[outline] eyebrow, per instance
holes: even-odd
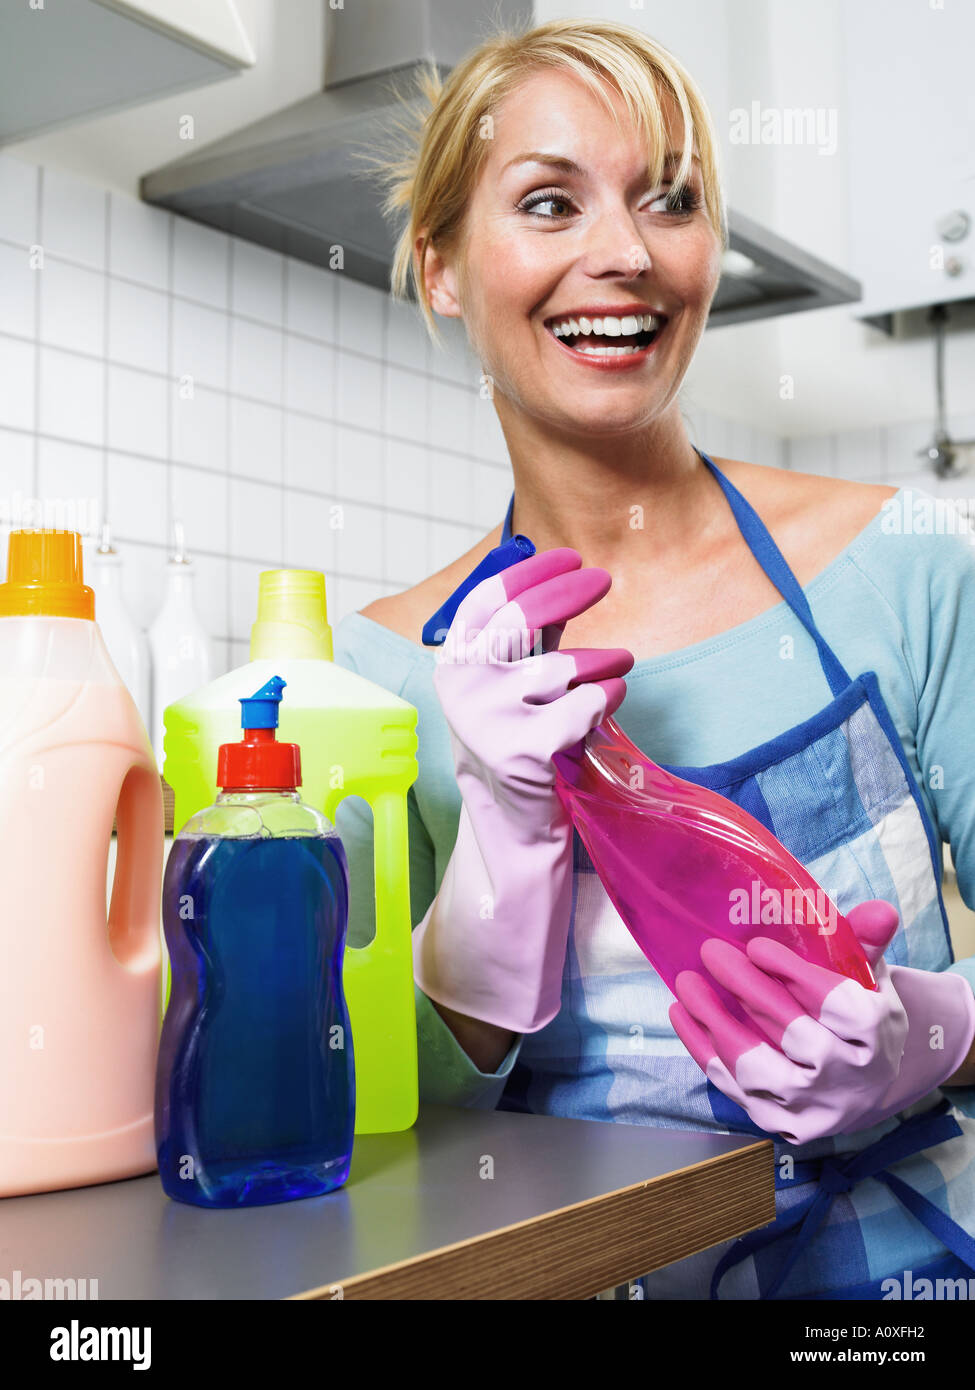
[[[580,175],[586,171],[573,160],[557,154],[541,151],[532,151],[515,156],[503,166],[502,172],[515,165],[527,163],[532,163],[560,169],[564,172]],[[664,157],[664,164],[669,166],[680,162],[681,151],[668,151]],[[693,153],[692,160],[700,164],[700,157]]]

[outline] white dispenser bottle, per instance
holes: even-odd
[[[152,662],[152,743],[160,768],[163,762],[164,711],[171,703],[210,681],[212,674],[212,650],[210,640],[196,611],[193,594],[194,574],[191,561],[185,552],[182,524],[175,522],[175,549],[167,564],[167,584],[163,607],[148,631]]]
[[[111,543],[109,523],[105,522],[102,527],[100,543],[90,554],[86,568],[89,582],[96,595],[98,624],[113,662],[123,682],[133,697],[147,731],[150,727],[151,711],[151,678],[149,642],[127,610],[122,590],[122,558]]]

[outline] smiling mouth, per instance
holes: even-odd
[[[602,332],[604,322],[601,318],[587,319],[558,320],[545,324],[546,330],[564,346],[585,356],[606,358],[634,355],[651,346],[661,334],[668,320],[663,316],[631,316],[640,324],[635,332],[622,333],[622,327],[630,328],[630,323],[619,319],[611,321],[615,331],[608,333]]]

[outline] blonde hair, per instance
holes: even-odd
[[[606,90],[607,83],[622,97],[629,115],[647,143],[649,176],[656,187],[664,172],[666,129],[662,98],[672,97],[683,118],[684,144],[672,191],[677,193],[690,178],[695,142],[701,166],[705,211],[724,248],[728,242],[726,214],[719,176],[717,137],[702,93],[682,64],[652,38],[632,26],[597,20],[556,20],[525,30],[500,29],[451,70],[444,82],[433,63],[419,67],[416,84],[420,98],[396,91],[406,110],[396,125],[401,147],[390,154],[369,159],[387,189],[383,211],[391,217],[406,210],[407,218],[397,241],[390,279],[391,292],[399,299],[407,299],[412,285],[431,339],[440,342],[422,270],[428,244],[447,251],[454,245],[489,146],[482,133],[503,99],[535,71],[561,68],[577,74],[605,103],[620,124]]]

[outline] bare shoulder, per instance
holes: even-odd
[[[407,590],[375,600],[360,610],[362,615],[404,637],[419,644],[424,623],[434,613],[488,552],[500,543],[502,528],[500,524],[469,550],[445,567]]]
[[[809,474],[739,461],[721,459],[718,465],[756,510],[768,526],[780,547],[794,564],[801,582],[806,582],[801,572],[810,577],[826,565],[861,533],[881,510],[883,503],[898,492],[896,487]]]

